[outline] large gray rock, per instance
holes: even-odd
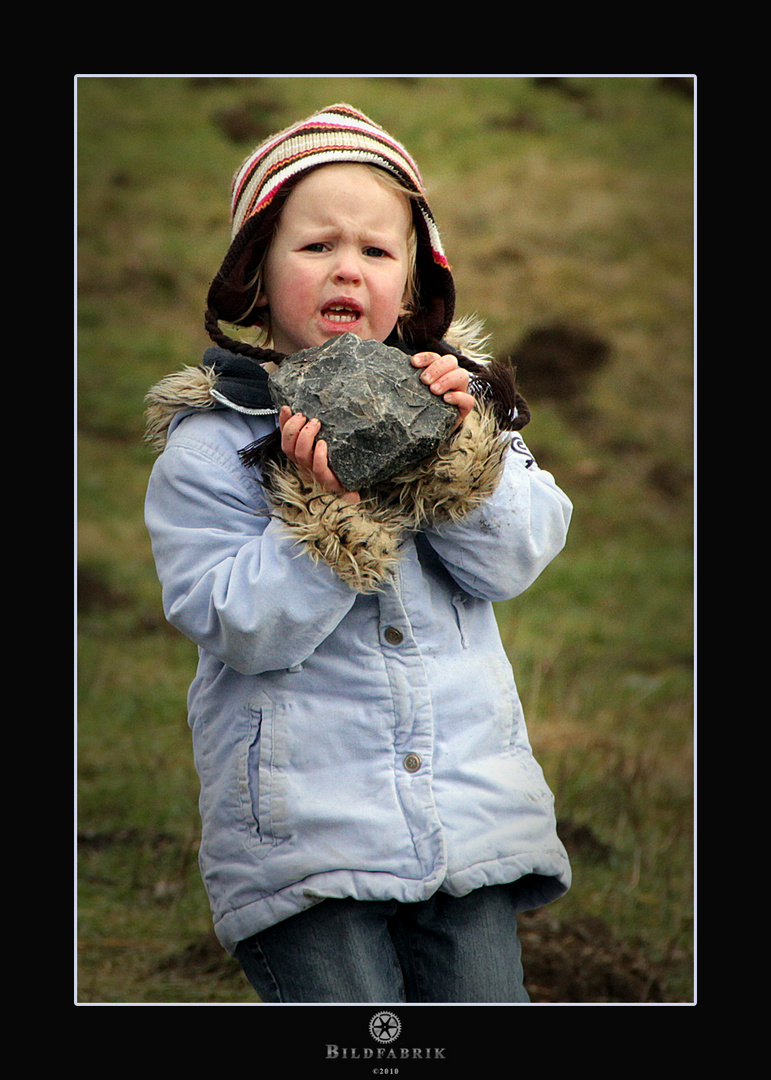
[[[355,491],[385,482],[401,470],[428,457],[449,434],[458,420],[458,409],[442,400],[421,381],[419,372],[404,353],[374,340],[362,340],[349,332],[329,340],[321,347],[303,350],[281,362],[280,368],[268,378],[271,395],[278,409],[288,404],[294,412],[321,421],[319,437],[327,442],[330,467],[346,490]]]

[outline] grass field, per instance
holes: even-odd
[[[536,1000],[689,1002],[693,995],[693,458],[693,80],[638,76],[541,79],[530,77],[79,77],[78,82],[78,906],[77,1000],[82,1003],[237,1003],[255,1001],[239,970],[212,944],[209,913],[197,869],[197,789],[185,713],[185,696],[196,665],[195,649],[165,624],[141,508],[153,456],[142,442],[144,393],[163,374],[198,361],[208,342],[202,324],[205,290],[227,247],[229,178],[246,153],[265,135],[333,101],[349,101],[404,140],[421,165],[456,280],[460,311],[484,317],[497,355],[513,355],[534,417],[523,433],[530,449],[575,502],[574,520],[566,550],[523,597],[496,609],[517,678],[534,747],[553,789],[576,880],[568,897],[526,922],[525,959]],[[562,942],[561,976],[547,972],[542,956]],[[586,930],[581,975],[576,964],[575,928]]]

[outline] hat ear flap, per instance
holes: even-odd
[[[220,319],[229,323],[246,327],[259,325],[259,317],[255,317],[255,309],[266,305],[257,303],[255,292],[255,281],[260,282],[257,273],[266,255],[278,224],[281,211],[293,188],[299,179],[299,175],[288,180],[265,209],[247,220],[232,242],[225,259],[210,287],[207,300],[207,306],[218,313]]]
[[[414,215],[418,237],[416,260],[416,294],[412,313],[400,323],[403,338],[422,348],[441,341],[452,323],[455,311],[455,289],[453,277],[443,253],[435,250],[427,218],[427,211],[416,206]]]

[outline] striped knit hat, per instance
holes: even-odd
[[[455,296],[454,283],[434,219],[425,197],[425,188],[417,165],[402,145],[362,113],[345,104],[335,104],[279,132],[258,146],[246,159],[233,177],[231,204],[232,237],[229,251],[209,290],[207,323],[221,319],[237,325],[248,326],[259,323],[259,311],[244,315],[254,297],[249,295],[249,280],[265,252],[283,204],[297,178],[314,167],[341,162],[369,163],[387,170],[418,197],[411,200],[418,238],[417,259],[418,310],[402,326],[403,337],[421,347],[442,339],[453,319]]]

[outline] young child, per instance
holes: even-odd
[[[232,245],[209,291],[206,326],[215,344],[200,365],[166,377],[148,395],[148,435],[160,449],[147,493],[146,515],[168,620],[198,645],[199,663],[188,701],[203,820],[200,863],[219,941],[240,963],[263,1002],[527,1002],[515,923],[517,912],[551,902],[570,887],[569,860],[556,832],[552,796],[532,754],[513,675],[498,633],[492,602],[520,595],[564,546],[572,506],[549,473],[539,470],[517,432],[530,418],[506,365],[484,359],[454,315],[454,284],[418,169],[402,145],[349,105],[334,105],[268,139],[247,158],[232,182]],[[458,407],[458,427],[436,455],[380,490],[345,492],[331,470],[315,417],[275,413],[267,388],[268,372],[286,356],[347,331],[401,348],[433,391]],[[263,329],[263,346],[249,345],[224,335],[219,322]]]

